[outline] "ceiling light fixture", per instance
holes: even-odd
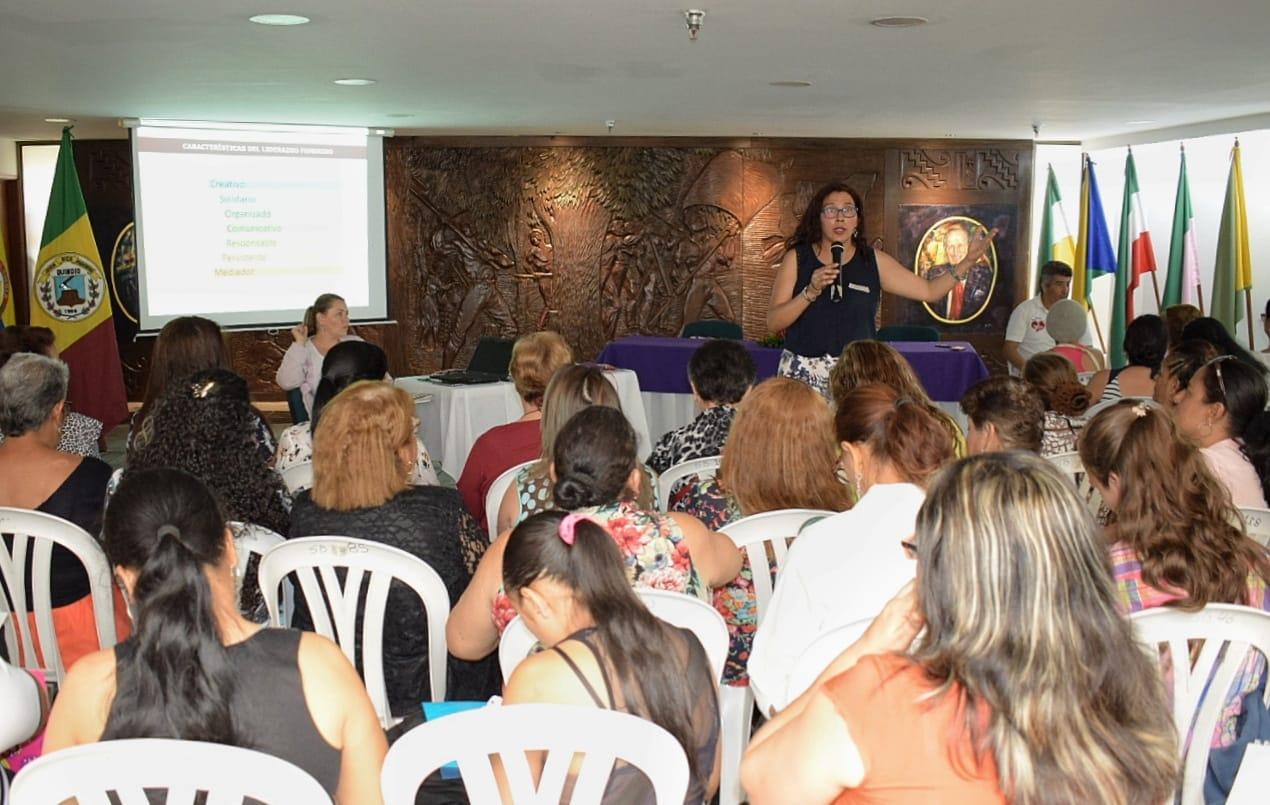
[[[1150,119],[1141,119],[1137,120],[1133,120],[1127,121],[1124,125],[1134,126],[1154,124],[1157,121]]]
[[[690,41],[696,42],[706,11],[698,9],[691,9],[684,12],[685,21],[690,37]]]
[[[813,84],[809,81],[801,80],[784,80],[769,82],[769,86],[785,88],[800,88],[809,87]]]
[[[72,120],[68,118],[60,117],[50,117],[44,119],[44,122],[52,124],[68,124],[72,122]]]
[[[341,78],[333,81],[336,85],[344,86],[359,87],[372,85],[377,83],[375,79],[363,78]]]
[[[927,24],[930,21],[926,18],[917,16],[890,16],[886,17],[880,17],[870,20],[870,24],[876,27],[883,28],[892,29],[916,27]]]
[[[302,25],[311,22],[310,18],[304,16],[291,14],[269,13],[255,15],[249,18],[250,22],[262,25],[271,26],[280,26],[284,27]]]

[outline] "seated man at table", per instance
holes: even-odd
[[[561,335],[552,331],[539,331],[522,336],[514,343],[508,372],[521,400],[524,413],[518,420],[492,428],[481,435],[474,443],[457,483],[466,507],[482,528],[486,528],[485,498],[492,482],[505,470],[539,456],[541,444],[541,407],[547,384],[558,369],[573,362],[573,355],[570,347]]]
[[[735,408],[755,381],[757,369],[754,359],[741,342],[727,339],[715,339],[707,342],[695,351],[689,363],[688,369],[694,400],[702,410],[691,423],[663,434],[646,462],[657,473],[665,472],[670,467],[688,460],[720,455],[735,414]]]

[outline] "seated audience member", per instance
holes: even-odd
[[[898,396],[894,390],[878,383],[852,389],[841,401],[835,416],[836,432],[843,451],[842,467],[860,497],[851,509],[806,527],[791,547],[776,583],[773,597],[754,638],[748,669],[757,703],[765,714],[788,704],[790,677],[802,653],[815,639],[829,630],[858,623],[862,629],[880,612],[892,594],[915,574],[915,564],[900,544],[913,534],[914,519],[925,497],[926,480],[941,466],[954,458],[941,416],[931,406]]]
[[[1154,394],[1155,380],[1167,349],[1167,329],[1163,319],[1157,315],[1148,314],[1136,317],[1126,328],[1123,344],[1128,362],[1127,366],[1101,370],[1093,376],[1087,386],[1091,397],[1098,403],[1126,397],[1150,397]]]
[[[540,457],[537,462],[520,470],[506,492],[500,506],[497,525],[500,535],[534,512],[553,508],[553,480],[549,472],[557,434],[575,413],[587,407],[597,405],[622,410],[617,389],[608,380],[601,369],[593,365],[575,364],[558,370],[547,385],[543,401],[541,427],[542,436]],[[641,480],[637,490],[625,492],[644,509],[652,509],[656,498],[651,473],[641,467]]]
[[[306,311],[303,321],[290,330],[294,341],[289,345],[275,376],[276,383],[284,390],[300,389],[305,409],[312,415],[316,390],[321,378],[323,360],[327,352],[339,342],[362,339],[349,333],[349,311],[344,298],[332,293],[322,293]]]
[[[1202,340],[1214,346],[1219,353],[1233,356],[1255,368],[1264,376],[1267,372],[1267,367],[1258,357],[1236,341],[1220,321],[1211,317],[1199,317],[1188,323],[1183,330],[1183,341],[1192,340]]]
[[[710,590],[734,580],[741,567],[740,552],[726,536],[707,530],[699,520],[680,513],[664,514],[642,508],[630,499],[630,489],[640,481],[635,432],[619,410],[601,405],[585,407],[570,419],[555,438],[551,471],[555,481],[553,492],[555,507],[584,514],[605,528],[618,545],[630,584],[683,592],[709,602]],[[515,613],[502,589],[503,556],[508,540],[505,533],[494,542],[482,558],[474,578],[451,613],[446,629],[449,650],[457,657],[474,660],[487,656],[497,647],[499,636]]]
[[[1085,425],[1084,415],[1090,405],[1091,400],[1089,392],[1078,380],[1075,367],[1066,357],[1056,352],[1045,352],[1028,359],[1023,372],[1023,379],[1035,387],[1040,394],[1045,407],[1041,450],[1040,455],[1047,456],[1076,451],[1079,430]]]
[[[685,802],[708,802],[718,786],[720,756],[720,715],[714,675],[702,645],[692,631],[667,624],[651,613],[627,583],[623,559],[608,531],[584,515],[550,511],[537,514],[518,525],[508,537],[502,568],[504,589],[528,628],[548,650],[531,655],[515,668],[504,691],[504,704],[549,703],[623,711],[656,723],[676,738],[689,761],[690,781]],[[651,789],[641,772],[623,765],[611,776],[603,802],[650,802]]]
[[[153,436],[135,449],[123,476],[158,467],[171,467],[189,472],[210,488],[230,521],[243,524],[234,528],[237,539],[259,527],[285,536],[289,529],[289,517],[284,504],[284,489],[280,477],[270,468],[257,449],[256,434],[257,415],[250,402],[247,381],[225,368],[199,371],[171,385],[158,400],[148,419],[153,427]],[[254,622],[265,623],[269,618],[255,573],[260,560],[253,556],[244,575],[240,612]]]
[[[0,367],[14,354],[29,353],[39,354],[57,360],[59,356],[53,331],[45,327],[18,325],[11,325],[0,330]],[[70,402],[68,401],[57,447],[59,451],[94,458],[100,458],[99,440],[102,433],[103,423],[97,419],[69,410]],[[0,443],[4,437],[0,435]]]
[[[738,404],[755,381],[757,370],[753,357],[741,342],[727,339],[717,339],[706,342],[693,353],[688,368],[694,401],[702,410],[691,423],[664,434],[655,446],[647,462],[654,472],[663,473],[672,466],[688,460],[719,455],[727,438]]]
[[[1156,377],[1153,400],[1171,412],[1188,387],[1193,376],[1200,367],[1219,354],[1216,348],[1206,341],[1196,339],[1183,342],[1177,346],[1170,348],[1162,362],[1160,370]]]
[[[1173,415],[1181,432],[1199,447],[1211,470],[1228,489],[1235,506],[1265,508],[1270,491],[1270,415],[1265,410],[1267,399],[1266,380],[1260,369],[1232,355],[1220,355],[1210,359],[1194,371],[1187,386],[1175,396]]]
[[[516,421],[492,428],[479,436],[472,447],[457,484],[468,510],[483,529],[487,529],[485,501],[491,484],[502,473],[512,467],[539,457],[542,446],[542,406],[548,383],[557,371],[573,362],[572,350],[562,336],[553,331],[542,331],[520,336],[513,345],[509,369],[512,382],[520,398],[524,414]]]
[[[1113,514],[1106,528],[1122,611],[1134,612],[1162,605],[1197,611],[1210,603],[1230,603],[1270,611],[1270,562],[1265,549],[1244,534],[1228,493],[1194,445],[1184,437],[1168,413],[1152,403],[1125,400],[1095,415],[1081,439],[1080,452],[1087,473]],[[1228,746],[1235,738],[1235,717],[1239,714],[1243,696],[1258,688],[1264,675],[1264,662],[1258,662],[1244,674],[1214,738],[1216,746]]]
[[[1086,334],[1088,313],[1083,305],[1071,299],[1062,299],[1055,303],[1048,313],[1046,321],[1046,330],[1057,344],[1049,351],[1062,355],[1070,360],[1077,372],[1093,372],[1104,368],[1104,362],[1101,354],[1095,350],[1080,343],[1080,339]]]
[[[155,341],[151,356],[149,373],[141,407],[133,416],[127,442],[130,458],[134,449],[144,445],[153,435],[153,425],[147,421],[160,396],[173,384],[203,370],[232,368],[219,324],[203,317],[185,316],[173,319],[164,325]],[[274,451],[273,435],[264,419],[257,413],[257,444],[267,460],[271,459]]]
[[[863,340],[850,343],[845,347],[830,373],[830,395],[835,407],[848,392],[860,386],[872,383],[881,383],[890,387],[899,395],[927,405],[935,406],[910,364],[891,344],[873,340]],[[964,457],[966,450],[966,439],[960,427],[953,418],[937,408],[953,441],[955,455]]]
[[[407,551],[428,563],[444,581],[452,605],[459,600],[486,546],[486,537],[463,507],[458,490],[437,486],[410,486],[405,479],[416,462],[413,400],[408,393],[384,381],[362,381],[350,386],[324,406],[314,437],[314,486],[298,494],[292,508],[290,537],[337,535],[376,541]],[[384,670],[391,712],[400,716],[431,697],[427,663],[446,659],[429,657],[424,609],[417,596],[407,588],[395,585],[389,594],[384,632]],[[488,698],[497,668],[450,665],[451,681],[447,688],[455,699]],[[308,625],[303,614],[299,625]]]
[[[753,805],[780,802],[1089,803],[1160,803],[1171,797],[1177,775],[1178,743],[1159,671],[1137,643],[1132,626],[1118,611],[1105,549],[1071,482],[1047,461],[1021,451],[976,456],[953,464],[935,478],[915,524],[917,580],[893,599],[863,637],[836,659],[811,688],[756,734],[741,764],[742,781]]]
[[[714,478],[695,481],[677,500],[672,496],[671,508],[699,518],[708,529],[718,530],[741,517],[780,509],[805,508],[840,512],[850,507],[851,499],[847,486],[834,477],[840,453],[834,437],[833,415],[825,398],[810,386],[789,378],[773,377],[753,387],[739,407],[722,454],[719,472]],[[750,648],[758,621],[752,573],[748,560],[743,556],[741,573],[730,584],[714,589],[714,604],[728,625],[731,641],[723,682],[731,684],[744,684]]]
[[[1042,445],[1045,405],[1038,389],[1020,378],[1001,376],[993,376],[972,386],[962,398],[960,405],[968,420],[967,449],[969,454],[1010,450],[1023,450],[1039,453]]]
[[[111,467],[99,459],[57,451],[62,421],[65,415],[69,370],[63,362],[33,353],[14,354],[0,369],[0,430],[6,438],[0,445],[0,506],[34,510],[69,520],[95,538],[99,533]],[[64,666],[68,668],[80,657],[99,648],[88,576],[80,561],[68,550],[55,545],[51,560],[51,583],[54,626]],[[122,640],[130,630],[124,607],[116,607],[116,628]],[[12,537],[5,536],[5,544],[10,550]]]
[[[382,380],[387,373],[387,358],[381,347],[357,340],[338,343],[327,352],[322,365],[322,374],[315,391],[311,420],[287,428],[279,436],[274,465],[279,475],[294,466],[311,463],[313,454],[313,431],[320,419],[322,408],[337,394],[352,383],[363,380]],[[439,481],[429,455],[421,440],[416,436],[416,462],[409,480],[412,485],[437,485]]]
[[[1179,304],[1166,307],[1162,314],[1168,333],[1168,349],[1172,349],[1179,345],[1185,340],[1183,332],[1187,324],[1203,315],[1199,308],[1190,304]]]
[[[235,546],[214,496],[199,480],[179,470],[164,468],[129,474],[120,485],[106,514],[103,534],[105,551],[126,592],[136,625],[136,635],[117,646],[88,655],[70,671],[55,704],[45,737],[44,752],[97,741],[132,738],[174,738],[243,746],[280,757],[313,775],[340,805],[382,802],[378,778],[387,744],[362,682],[340,649],[325,637],[293,630],[263,628],[240,617],[235,606]]]

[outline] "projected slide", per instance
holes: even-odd
[[[206,315],[225,325],[282,325],[295,322],[318,294],[332,291],[346,298],[352,318],[383,318],[386,313],[381,140],[361,130],[200,129],[142,125],[134,131],[134,143],[143,329],[151,329],[178,315]]]

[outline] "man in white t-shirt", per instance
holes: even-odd
[[[1072,267],[1061,261],[1050,261],[1041,268],[1041,294],[1023,302],[1012,311],[1006,330],[1004,350],[1012,375],[1020,375],[1026,361],[1033,355],[1053,348],[1056,344],[1046,330],[1046,322],[1049,310],[1057,302],[1069,296],[1073,272]],[[1087,328],[1079,342],[1090,347],[1092,342]]]

